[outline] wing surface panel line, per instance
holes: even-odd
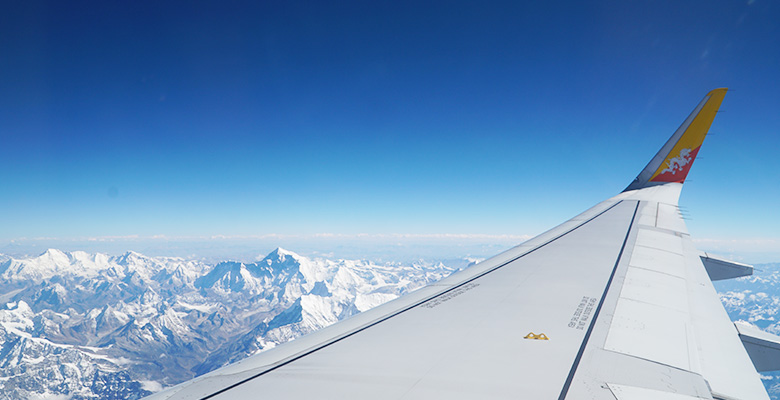
[[[201,398],[201,400],[208,400],[261,376],[280,368],[286,365],[358,333],[407,311],[456,289],[514,262],[523,257],[540,249],[578,229],[608,212],[626,200],[619,200],[604,210],[557,236],[511,259],[436,294],[423,299],[355,330],[311,348],[289,359],[242,380]],[[586,341],[592,330],[593,321],[596,320],[602,304],[604,295],[596,311],[586,336]],[[638,200],[629,228],[629,233],[636,217],[639,203]],[[618,256],[618,263],[622,255],[628,235],[628,233]],[[607,285],[608,290],[615,273],[614,268]],[[584,342],[577,357],[577,363],[584,349]],[[570,383],[571,375],[567,381],[566,389]],[[576,369],[576,364],[572,371]]]
[[[565,400],[581,359],[583,355],[604,303],[623,255],[637,215],[641,201],[637,201],[634,212],[622,245],[603,293],[591,320],[587,331],[573,363],[571,369],[560,394],[558,400]]]
[[[609,349],[599,349],[603,351],[619,355],[622,357],[628,357],[634,359],[640,360],[644,362],[650,363],[674,370],[682,372],[699,377],[703,377],[701,378],[704,379],[703,374],[689,370],[655,360],[631,354],[621,353],[621,352]]]

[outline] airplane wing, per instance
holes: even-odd
[[[721,304],[708,274],[727,277],[748,273],[749,266],[716,259],[696,250],[677,206],[682,185],[726,93],[726,88],[711,91],[627,189],[564,223],[516,247],[429,286],[321,330],[151,396],[150,399],[493,399],[605,399],[616,400],[769,399],[743,342],[746,332],[739,333]],[[757,338],[754,343],[772,343],[770,338]]]

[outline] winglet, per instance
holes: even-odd
[[[673,182],[683,183],[710,127],[728,89],[724,88],[718,88],[709,92],[667,142],[630,185],[624,190],[626,191]]]

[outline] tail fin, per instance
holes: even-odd
[[[673,182],[683,183],[720,106],[728,88],[720,88],[710,91],[637,177],[625,190],[626,191]]]

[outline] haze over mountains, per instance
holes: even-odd
[[[226,261],[211,265],[181,258],[149,257],[131,251],[120,256],[49,250],[38,256],[21,259],[0,255],[0,399],[135,399],[323,327],[440,279],[476,260],[468,259],[446,262],[378,263],[355,260],[312,259],[278,248],[259,261],[251,263]],[[779,334],[778,308],[780,304],[780,264],[759,265],[754,276],[715,283],[732,319],[750,323]],[[773,398],[780,398],[780,375],[766,374],[764,381]]]

